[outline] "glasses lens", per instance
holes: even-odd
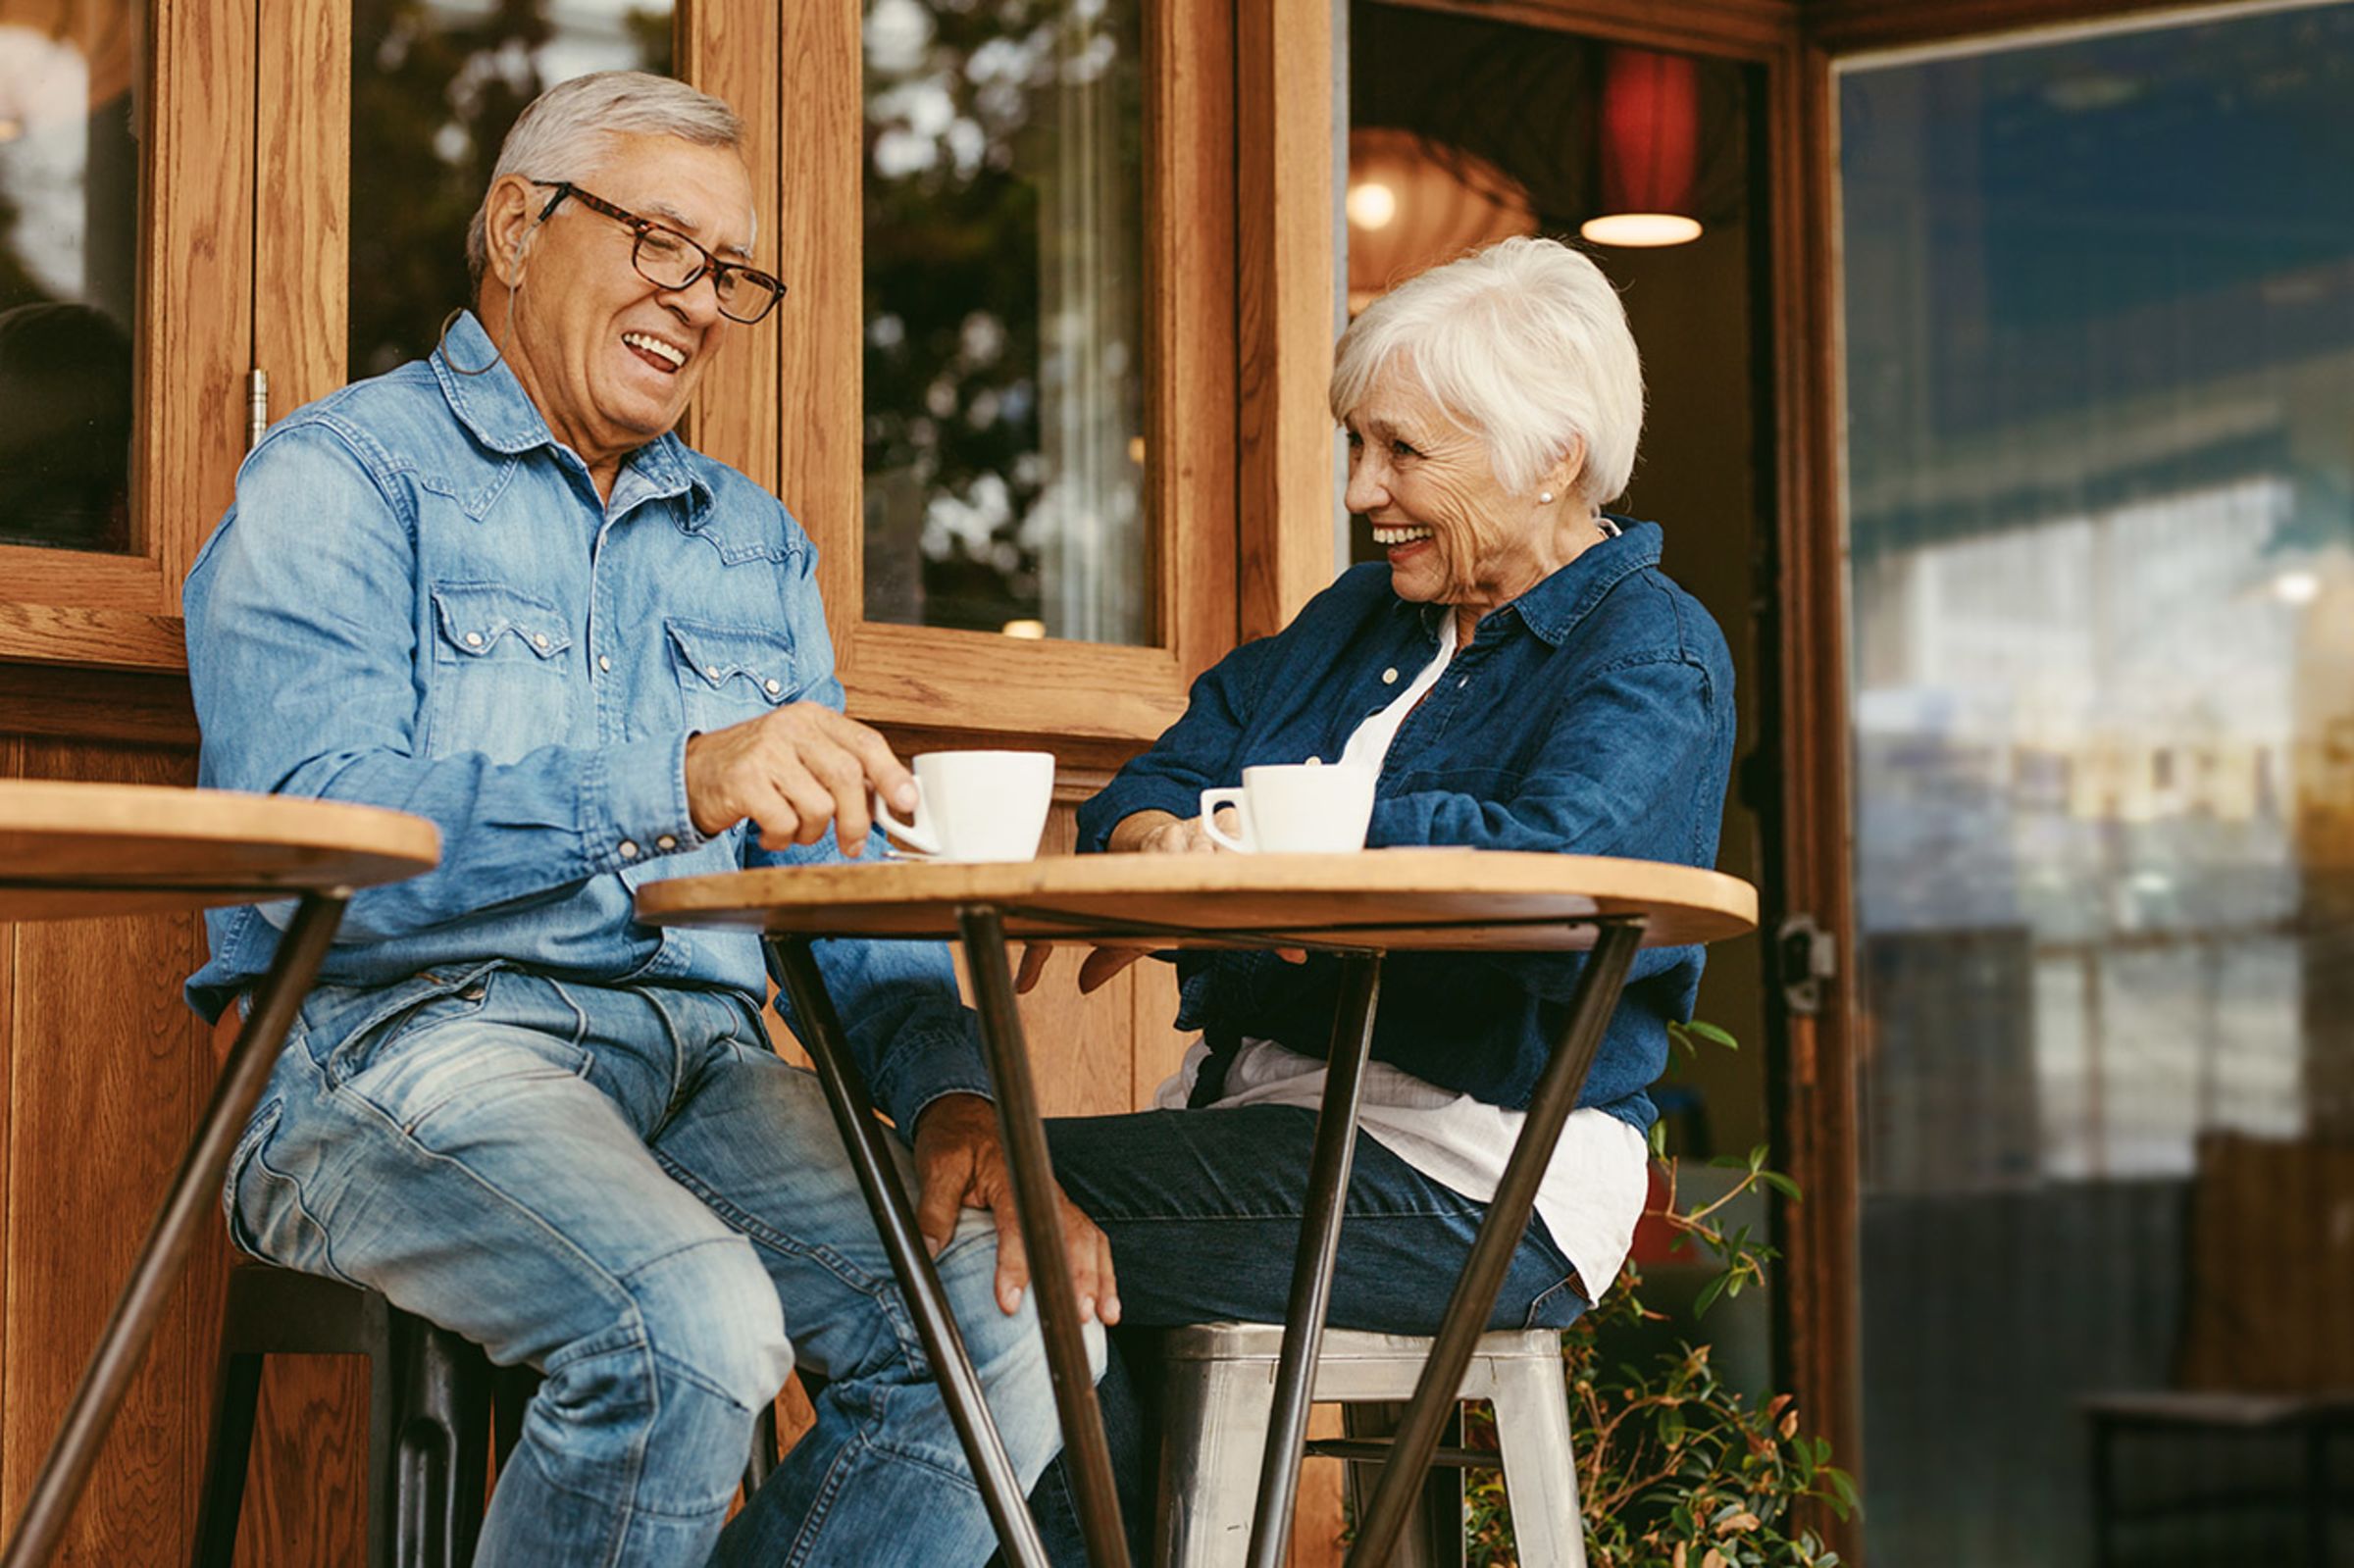
[[[737,270],[724,270],[718,276],[715,283],[719,306],[723,314],[741,323],[756,323],[766,316],[782,296],[782,286]]]
[[[683,287],[698,273],[703,264],[702,254],[684,239],[659,228],[648,228],[640,232],[636,251],[636,267],[648,280],[667,288]]]

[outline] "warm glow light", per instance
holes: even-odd
[[[2318,576],[2310,571],[2292,570],[2280,574],[2274,581],[2273,589],[2277,597],[2291,605],[2310,605],[2319,595],[2322,586]]]
[[[1625,247],[1660,247],[1686,243],[1700,236],[1704,227],[1696,220],[1682,215],[1656,213],[1620,213],[1587,220],[1580,228],[1581,236],[1594,243]]]
[[[0,142],[12,141],[22,135],[23,127],[22,123],[14,119],[0,119]]]
[[[1001,633],[1009,637],[1024,639],[1044,639],[1047,634],[1047,629],[1042,621],[1035,619],[1017,619],[1006,622],[1001,629]]]
[[[1352,184],[1345,199],[1348,220],[1356,227],[1367,230],[1379,230],[1387,227],[1396,216],[1398,205],[1397,195],[1390,186],[1375,179]]]
[[[1142,467],[1146,461],[1147,447],[1145,438],[1141,435],[1135,435],[1130,438],[1128,445],[1128,455],[1132,464]]]

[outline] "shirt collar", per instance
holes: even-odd
[[[558,444],[547,423],[472,311],[461,311],[429,360],[454,417],[486,447],[510,456]],[[687,526],[691,531],[703,525],[712,493],[708,482],[686,462],[687,447],[670,431],[626,456],[615,489],[616,498],[634,474],[633,500],[691,494]],[[488,367],[477,375],[462,374],[457,367]]]
[[[1536,635],[1557,648],[1612,588],[1633,573],[1658,566],[1663,534],[1657,525],[1612,516],[1621,531],[1597,543],[1532,588],[1491,614],[1491,618],[1513,614]],[[1439,617],[1449,612],[1445,605],[1426,604],[1410,606],[1418,612],[1422,631],[1435,647],[1439,639]]]

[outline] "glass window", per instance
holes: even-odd
[[[866,123],[864,180],[865,615],[868,620],[1134,644],[1153,637],[1145,506],[1141,7],[1136,0],[867,0],[863,29]]]
[[[2228,1174],[2257,1149],[2293,1166],[2354,1139],[2354,1047],[2345,976],[2354,934],[2354,7],[2334,4],[1848,68],[1840,80],[1856,869],[1866,1035],[1862,1168],[1866,1535],[1875,1562],[2071,1566],[2171,1543],[2179,1561],[2290,1561],[2300,1552],[2294,1489],[2280,1507],[2192,1506],[2156,1525],[2127,1518],[2201,1477],[2300,1470],[2293,1439],[2142,1430],[2112,1454],[2119,1484],[2098,1491],[2086,1442],[2102,1400],[2135,1391],[2301,1392],[2296,1376],[2201,1374],[2230,1348],[2343,1342],[2261,1273],[2236,1278],[2216,1263],[2236,1235],[2273,1268],[2354,1270],[2354,1227],[2333,1240],[2291,1193],[2234,1189]],[[2195,1305],[2223,1290],[2234,1301],[2235,1328]]]
[[[487,186],[500,144],[520,112],[548,85],[595,71],[626,68],[669,73],[672,59],[672,6],[652,0],[360,0],[355,5],[348,366],[353,378],[377,375],[431,352],[447,312],[473,301],[464,253],[465,230]]]
[[[133,96],[143,6],[125,0],[96,0],[86,4],[0,10],[0,541],[120,552],[130,546],[129,475],[137,234],[137,139]]]

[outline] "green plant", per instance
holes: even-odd
[[[1562,1353],[1592,1568],[1830,1568],[1840,1559],[1803,1522],[1800,1505],[1817,1501],[1844,1520],[1857,1503],[1853,1478],[1830,1463],[1828,1442],[1803,1433],[1791,1394],[1775,1394],[1761,1405],[1719,1381],[1707,1344],[1686,1342],[1644,1363],[1614,1359],[1612,1346],[1668,1318],[1641,1301],[1642,1279],[1631,1259],[1598,1304],[1562,1334]],[[1690,1209],[1677,1201],[1677,1161],[1666,1153],[1663,1127],[1654,1126],[1651,1146],[1667,1179],[1657,1218],[1716,1270],[1696,1298],[1696,1312],[1762,1283],[1775,1251],[1741,1226],[1727,1231],[1720,1217],[1739,1196],[1765,1187],[1797,1201],[1798,1185],[1766,1165],[1766,1148],[1711,1162],[1740,1173],[1727,1190]],[[1517,1560],[1499,1473],[1473,1470],[1466,1477],[1468,1556],[1475,1568],[1501,1568]],[[1686,1052],[1700,1039],[1734,1048],[1731,1035],[1698,1022],[1670,1032]],[[1464,1418],[1467,1445],[1493,1445],[1493,1428],[1476,1408]]]

